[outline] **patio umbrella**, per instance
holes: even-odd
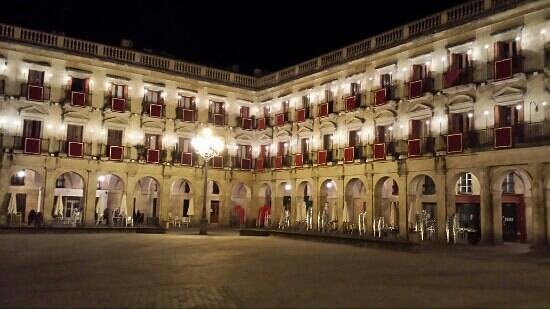
[[[189,199],[189,205],[187,215],[189,216],[193,216],[194,214],[194,210],[193,199],[191,199],[193,198]]]
[[[62,217],[63,215],[63,209],[62,196],[58,196],[56,205],[54,211],[54,217]]]
[[[297,208],[296,215],[296,222],[299,223],[302,221],[303,221],[303,215],[302,208],[304,208],[304,207],[303,203],[300,203]]]
[[[37,209],[37,213],[39,213],[41,211],[42,201],[43,188],[39,188],[38,193]]]
[[[347,202],[344,203],[342,218],[342,222],[350,222],[348,206],[347,207]]]
[[[336,205],[336,203],[335,203],[332,208],[331,211],[330,221],[338,221]]]
[[[125,217],[127,216],[127,211],[128,213],[127,206],[127,198],[126,194],[123,194],[121,199],[120,210],[122,216]]]
[[[17,207],[16,202],[15,195],[16,194],[12,193],[10,194],[10,198],[8,206],[8,215],[15,214],[17,213]]]

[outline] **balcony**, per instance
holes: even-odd
[[[311,118],[310,117],[310,110],[311,109],[307,108],[296,109],[296,120],[298,123],[303,122],[307,119]]]
[[[92,143],[77,142],[71,141],[59,141],[58,149],[59,153],[65,154],[68,156],[66,157],[82,158],[85,156],[92,156]]]
[[[28,101],[39,102],[50,100],[50,96],[51,90],[49,86],[40,85],[36,85],[25,83],[21,83],[20,96],[26,98]]]
[[[195,161],[194,158],[194,154],[191,152],[176,152],[175,156],[174,154],[173,156],[174,160],[178,160],[177,162],[185,166],[193,166]]]
[[[355,109],[360,107],[361,103],[361,95],[359,94],[355,94],[357,95],[347,95],[343,96],[343,99],[345,107],[345,111],[348,112],[354,111]]]
[[[488,79],[492,79],[496,81],[504,80],[512,78],[515,74],[524,72],[523,65],[524,59],[522,55],[517,55],[517,56],[496,60],[488,63]]]
[[[288,112],[284,112],[276,114],[276,125],[278,126],[282,126],[288,122],[289,121],[288,116]]]
[[[253,169],[252,163],[253,165],[253,161],[251,158],[233,157],[233,167],[236,168],[243,170],[249,170]]]
[[[65,93],[65,103],[69,103],[71,106],[78,107],[82,107],[91,106],[92,102],[92,93],[88,93],[75,91],[67,90]]]
[[[159,101],[155,101],[155,102],[147,100],[144,96],[142,103],[142,114],[147,115],[153,118],[161,118],[165,116],[164,100],[160,99]]]
[[[254,169],[257,171],[262,171],[267,168],[271,168],[272,166],[272,158],[270,157],[261,157],[254,160],[255,164]]]
[[[429,154],[433,155],[435,152],[435,139],[432,137],[422,137],[424,138],[412,139],[407,140],[407,157],[418,157]]]
[[[176,110],[176,115],[177,119],[186,122],[193,122],[197,121],[197,116],[198,112],[196,110],[192,109],[188,109],[181,107],[177,107]]]
[[[383,87],[372,91],[372,101],[374,106],[380,106],[385,105],[388,101],[393,100],[395,100],[395,86],[386,86],[388,87]]]
[[[334,105],[333,101],[329,101],[327,102],[326,102],[319,104],[318,116],[321,117],[326,117],[334,112]]]
[[[159,149],[146,149],[146,161],[147,163],[156,164],[160,163],[161,157],[161,150]]]
[[[270,126],[269,119],[268,117],[261,117],[263,118],[259,118],[255,119],[255,129],[260,130],[264,130],[268,127]]]
[[[373,144],[372,149],[372,157],[374,161],[382,160],[386,160],[387,155],[388,156],[392,156],[394,157],[400,154],[399,153],[396,149],[400,149],[403,147],[399,147],[398,143],[397,143],[393,141],[389,142],[377,142]]]
[[[116,112],[122,113],[131,111],[130,110],[130,105],[131,107],[130,99],[126,98],[116,97],[112,97],[110,93],[106,93],[105,97],[104,98],[104,108],[110,109],[111,111]]]
[[[104,148],[104,152],[107,159],[111,161],[121,161],[128,157],[130,157],[128,151],[129,153],[129,148],[124,146],[112,145],[102,145],[102,148]]]
[[[292,165],[292,156],[290,155],[278,155],[273,158],[273,167],[277,169],[283,168],[286,167],[291,167]]]
[[[227,125],[226,118],[227,118],[225,114],[213,113],[209,113],[209,115],[208,122],[213,124],[217,126],[223,126]]]
[[[211,167],[215,169],[222,169],[224,166],[224,157],[222,156],[214,156],[210,161]]]
[[[311,164],[312,162],[310,153],[306,153],[296,153],[294,156],[294,166],[300,168],[301,166],[302,168],[304,164]]]
[[[250,117],[247,118],[237,117],[237,121],[239,125],[240,128],[244,130],[251,130],[255,127],[253,125],[254,123],[254,119]]]
[[[313,161],[315,162],[319,165],[326,165],[329,163],[336,163],[338,158],[337,153],[337,149],[333,149],[331,150],[319,150],[316,152],[317,158]]]
[[[445,72],[443,74],[443,88],[447,88],[454,87],[471,83],[473,83],[473,79],[474,67],[465,67],[467,68],[455,69],[450,68]]]
[[[407,93],[407,97],[409,100],[422,97],[425,93],[433,91],[433,79],[429,77],[425,78],[408,82],[406,88],[408,92]]]

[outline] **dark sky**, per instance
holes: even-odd
[[[3,4],[0,13],[0,22],[47,31],[58,31],[70,36],[118,46],[121,38],[127,38],[133,41],[136,49],[150,48],[155,53],[164,52],[184,60],[226,69],[233,64],[239,64],[243,73],[251,73],[253,68],[262,68],[264,72],[278,70],[373,35],[463,2],[458,0],[348,1],[276,1],[269,3],[264,1],[242,2],[224,1],[220,2],[200,0],[196,1],[157,0],[153,1],[87,0],[72,1],[64,0],[10,0]]]

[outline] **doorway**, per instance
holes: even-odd
[[[517,204],[513,203],[502,203],[502,224],[503,242],[513,242],[517,241],[519,237],[518,220],[518,209]]]
[[[210,206],[211,210],[210,213],[210,223],[218,223],[219,221],[219,201],[211,201]]]

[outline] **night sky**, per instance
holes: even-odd
[[[242,2],[225,1],[218,3],[211,1],[198,1],[194,2],[161,0],[150,1],[82,0],[78,1],[10,0],[3,3],[0,13],[0,22],[18,25],[38,30],[63,32],[69,36],[118,46],[121,38],[133,40],[135,50],[148,49],[157,54],[165,53],[180,59],[229,70],[234,64],[240,65],[240,72],[250,74],[254,68],[261,68],[264,73],[281,69],[400,25],[464,2],[455,0],[353,1],[312,1],[308,3],[299,1],[275,1],[270,4],[264,1]]]

